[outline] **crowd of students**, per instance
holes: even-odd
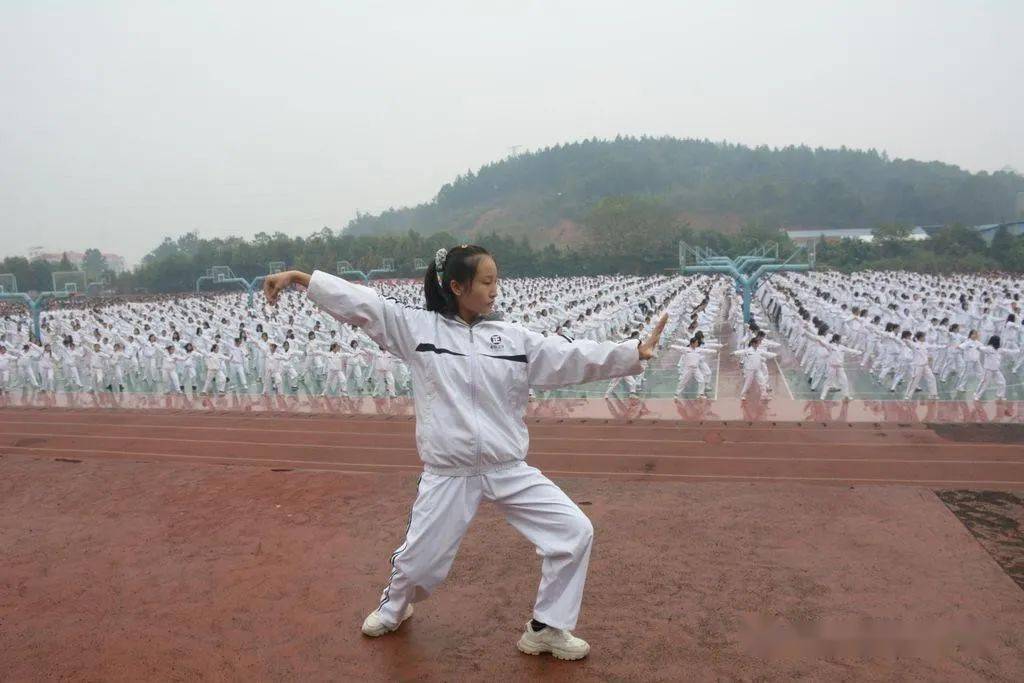
[[[846,368],[853,366],[870,375],[877,389],[876,393],[910,400],[921,392],[923,398],[937,398],[940,384],[956,395],[970,391],[975,401],[988,397],[1005,400],[1007,393],[1006,373],[1018,374],[1024,366],[1024,330],[1021,319],[1022,280],[1010,277],[940,276],[901,272],[840,274],[825,271],[774,277],[757,291],[761,322],[778,328],[780,341],[794,354],[812,389],[819,390],[823,400],[835,389],[847,400],[852,394]]]
[[[242,294],[164,296],[60,308],[42,313],[41,340],[34,339],[26,312],[7,307],[0,323],[0,390],[52,391],[143,391],[153,393],[301,393],[313,395],[397,395],[411,392],[410,372],[404,363],[370,340],[358,327],[343,324],[311,305],[299,292],[285,293],[276,307],[267,306],[260,295],[251,308]],[[695,286],[696,278],[607,276],[603,277],[503,279],[500,307],[509,320],[541,334],[597,340],[626,339],[651,330],[653,317]],[[374,282],[380,293],[406,306],[422,307],[421,284],[413,282]]]
[[[716,354],[733,353],[740,366],[740,396],[746,400],[755,386],[766,399],[774,394],[768,365],[785,349],[817,397],[854,397],[848,371],[869,373],[882,396],[936,398],[941,385],[954,393],[971,391],[974,398],[1007,398],[1007,374],[1016,375],[1024,368],[1024,330],[1021,318],[1021,279],[971,276],[934,276],[903,272],[850,274],[815,272],[776,274],[759,286],[748,321],[743,318],[741,297],[725,276],[503,278],[497,306],[506,319],[542,334],[599,341],[644,338],[664,311],[670,315],[662,342],[680,355],[672,357],[678,377],[674,394],[680,398],[691,386],[699,397],[708,396]],[[371,341],[364,332],[322,313],[297,293],[286,293],[277,307],[266,306],[261,297],[249,308],[243,294],[223,293],[119,299],[46,311],[42,319],[42,341],[32,338],[28,314],[14,307],[5,307],[0,325],[0,390],[177,393],[298,393],[320,396],[393,396],[411,393],[411,375],[405,364]],[[404,306],[422,307],[419,282],[380,281],[372,286]],[[611,380],[604,396],[649,394],[646,363],[641,374]],[[714,331],[721,322],[734,345],[726,350]]]

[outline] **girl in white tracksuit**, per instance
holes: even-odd
[[[106,368],[110,358],[108,354],[102,350],[99,343],[94,343],[92,352],[89,356],[89,365],[90,371],[89,375],[91,383],[91,391],[97,392],[102,389],[105,385]]]
[[[826,375],[822,384],[820,399],[825,400],[830,390],[835,389],[839,390],[844,401],[848,401],[851,397],[849,381],[844,366],[846,355],[860,355],[861,351],[842,345],[840,335],[833,335],[830,342],[825,345],[827,355],[826,362]]]
[[[904,397],[905,401],[910,399],[923,381],[928,399],[937,399],[937,383],[935,375],[930,365],[930,354],[944,351],[947,347],[942,344],[931,344],[926,341],[926,336],[924,332],[918,332],[914,335],[913,342],[908,342],[908,348],[911,355],[910,362],[909,379]]]
[[[1007,387],[1005,377],[1001,368],[1002,361],[1004,356],[1011,357],[1019,351],[1015,347],[1002,347],[1000,336],[991,336],[988,346],[981,347],[980,353],[983,372],[982,377],[974,395],[974,400],[980,400],[989,385],[994,385],[996,389],[995,399],[1000,400],[1005,400]]]
[[[12,353],[8,353],[6,346],[0,343],[0,394],[11,390],[12,382],[13,370],[15,366],[15,358]]]
[[[957,392],[965,391],[967,383],[971,378],[980,380],[985,373],[981,360],[981,352],[984,346],[979,340],[979,333],[975,330],[970,330],[968,339],[958,346],[963,355],[963,369],[960,374],[958,382],[955,388]]]
[[[282,373],[282,360],[281,356],[277,351],[277,344],[271,341],[268,345],[263,361],[263,392],[265,395],[270,394],[271,387],[276,387],[277,393],[284,394],[284,381]]]
[[[165,393],[182,393],[184,390],[178,370],[179,365],[184,363],[186,359],[184,352],[175,349],[174,344],[168,344],[165,348],[166,353],[163,358],[162,373],[162,377]]]
[[[73,384],[74,387],[81,391],[84,387],[78,367],[78,363],[84,359],[86,352],[83,347],[76,347],[73,341],[68,340],[62,361],[62,368],[64,375],[65,382],[69,385]]]
[[[351,339],[350,344],[347,361],[347,372],[352,381],[356,394],[362,393],[365,386],[365,381],[363,371],[363,367],[366,354],[363,349],[359,348],[357,339]]]
[[[38,365],[40,373],[41,390],[53,393],[56,387],[55,380],[55,369],[58,364],[59,359],[53,352],[50,344],[45,344],[42,353],[39,358]]]
[[[114,344],[113,351],[109,357],[111,376],[111,389],[112,391],[115,384],[120,392],[124,392],[125,376],[125,370],[129,365],[130,359],[123,346],[120,342]]]
[[[17,365],[20,373],[23,386],[30,386],[34,389],[39,389],[39,381],[34,366],[41,355],[41,349],[31,343],[25,343],[22,348],[22,352],[17,360]]]
[[[221,353],[219,345],[215,342],[203,356],[205,368],[205,379],[200,393],[208,394],[212,384],[215,393],[224,393],[227,376],[224,371],[225,366],[230,360],[228,356]]]
[[[332,342],[328,353],[324,355],[323,364],[327,372],[327,376],[320,396],[335,395],[340,394],[346,396],[348,395],[345,370],[349,353],[343,351],[340,342]]]
[[[593,537],[593,527],[575,503],[537,469],[525,463],[530,438],[524,420],[530,385],[545,389],[638,373],[656,345],[665,319],[645,342],[568,342],[556,335],[544,337],[490,314],[497,291],[497,266],[484,248],[465,245],[437,252],[425,275],[426,310],[407,307],[379,295],[376,291],[319,271],[310,276],[294,271],[267,277],[263,289],[272,303],[280,291],[295,282],[308,288],[308,297],[340,321],[361,326],[371,339],[409,364],[413,379],[417,451],[425,464],[406,537],[391,558],[392,569],[377,608],[364,620],[363,633],[375,637],[394,630],[412,614],[412,603],[424,600],[446,577],[463,536],[483,499],[497,504],[511,524],[534,544],[542,558],[542,577],[532,616],[517,646],[527,653],[550,652],[564,660],[585,657],[590,646],[570,633],[578,618]]]
[[[375,394],[379,395],[383,393],[390,397],[396,396],[395,387],[395,383],[393,371],[393,357],[382,347],[378,347],[379,351],[372,356],[371,365],[374,381]]]
[[[757,380],[763,397],[767,397],[767,388],[761,384],[761,366],[768,360],[777,356],[777,354],[759,349],[762,337],[754,337],[750,341],[747,349],[734,352],[733,354],[741,357],[742,374],[744,380],[740,394],[740,398],[744,400],[751,385]]]
[[[701,366],[704,356],[717,354],[717,350],[700,348],[702,343],[701,339],[693,336],[688,346],[683,349],[678,362],[679,378],[675,393],[677,397],[682,395],[688,383],[693,379],[697,381],[697,397],[705,397],[705,388],[708,377]]]
[[[243,341],[241,337],[235,337],[233,344],[227,348],[228,363],[227,366],[231,381],[234,383],[233,387],[237,393],[248,389],[248,383],[245,369],[246,359],[246,352],[243,346]]]

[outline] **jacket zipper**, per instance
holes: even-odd
[[[472,408],[474,420],[475,438],[475,457],[477,468],[481,463],[481,451],[479,421],[479,413],[477,405],[477,384],[476,380],[477,362],[477,354],[475,344],[473,327],[468,325],[471,348],[471,370],[470,375],[472,402]]]

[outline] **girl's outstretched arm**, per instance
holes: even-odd
[[[545,389],[616,377],[637,375],[644,371],[640,361],[652,358],[668,316],[663,316],[648,338],[637,344],[635,338],[621,343],[579,340],[569,343],[557,336],[545,337],[528,331],[526,343],[527,368],[530,386]]]
[[[407,358],[415,349],[413,326],[423,317],[436,315],[417,309],[407,308],[386,299],[372,288],[356,284],[322,271],[316,271],[311,275],[298,271],[287,271],[269,276],[264,280],[263,291],[269,303],[275,303],[281,292],[293,285],[305,286],[309,299],[339,321],[359,327],[375,342],[402,358]]]

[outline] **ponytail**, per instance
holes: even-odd
[[[458,312],[458,305],[451,287],[452,281],[457,282],[466,287],[470,286],[476,274],[477,267],[482,257],[490,255],[485,248],[475,245],[460,245],[449,250],[439,249],[429,264],[424,277],[424,293],[426,310],[440,313],[444,315],[453,315]]]

